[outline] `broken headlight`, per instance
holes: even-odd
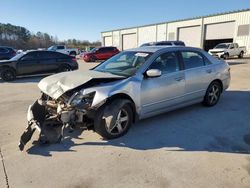
[[[92,104],[95,94],[95,92],[94,92],[84,95],[80,92],[75,93],[73,96],[72,96],[68,102],[68,105],[75,107],[78,106],[83,108],[90,107]]]

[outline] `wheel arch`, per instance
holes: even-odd
[[[223,92],[223,87],[224,89],[223,83],[220,79],[216,79],[212,81],[209,85],[210,85],[214,82],[218,82],[220,84],[221,88],[221,92]]]
[[[118,93],[116,94],[115,94],[109,97],[109,99],[108,97],[106,102],[105,104],[109,103],[114,100],[117,99],[126,99],[130,101],[131,103],[130,105],[133,112],[133,122],[134,122],[138,119],[138,115],[139,116],[137,112],[135,103],[133,99],[128,95],[124,93]]]

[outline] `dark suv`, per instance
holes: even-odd
[[[115,47],[98,47],[100,48],[95,48],[93,49],[89,52],[84,54],[83,56],[83,60],[86,62],[95,62],[97,60],[106,60],[115,55],[119,53],[120,51]]]
[[[16,55],[16,53],[14,49],[10,47],[0,46],[0,60],[6,60],[10,59]]]
[[[0,76],[3,80],[8,81],[15,80],[16,76],[31,75],[43,74],[69,71],[78,69],[78,64],[75,58],[71,56],[57,52],[45,51],[29,51],[29,52],[16,55],[16,56],[9,60],[4,60],[0,61]]]

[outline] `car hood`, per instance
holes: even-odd
[[[79,71],[65,72],[46,77],[39,82],[38,86],[42,92],[46,94],[55,99],[59,98],[61,95],[70,90],[74,89],[87,83],[91,81],[92,80],[100,80],[100,83],[106,79],[107,80],[113,81],[117,79],[122,79],[126,77],[110,74],[112,73],[107,73],[90,70],[88,71]]]
[[[208,51],[213,52],[224,52],[225,49],[223,48],[214,48],[216,49],[211,49]]]

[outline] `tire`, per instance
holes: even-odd
[[[90,61],[88,62],[95,62],[96,61],[95,57],[91,56],[93,57],[90,57]]]
[[[70,52],[70,54],[68,55],[75,57],[77,55],[76,52]]]
[[[229,54],[227,53],[223,55],[223,57],[226,61],[229,57]]]
[[[120,137],[126,134],[131,126],[133,118],[133,114],[131,106],[131,102],[128,100],[117,99],[109,103],[108,103],[102,107],[98,110],[94,121],[94,130],[105,139],[112,139]],[[119,117],[119,120],[116,118]]]
[[[72,68],[68,65],[61,65],[58,70],[58,72],[67,72],[72,71]]]
[[[13,69],[9,68],[4,68],[2,71],[1,69],[0,76],[4,81],[11,81],[16,79],[16,73]]]
[[[208,88],[206,92],[206,94],[204,98],[203,103],[204,105],[210,107],[215,106],[218,102],[220,98],[220,96],[222,92],[222,88],[220,83],[216,81],[215,81],[211,83]]]
[[[244,54],[244,53],[245,52],[241,51],[238,57],[239,58],[243,58]]]

